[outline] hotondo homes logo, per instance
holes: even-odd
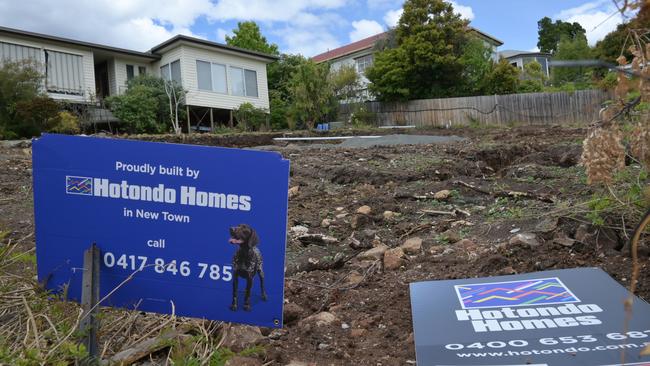
[[[72,176],[66,176],[66,194],[93,195],[93,182],[92,178],[88,177]]]
[[[603,312],[602,308],[595,304],[580,304],[580,299],[558,278],[543,278],[526,280],[459,285],[454,286],[460,305],[463,309],[456,310],[456,316],[459,321],[470,321],[475,332],[491,332],[554,328],[601,324],[602,323],[595,315],[582,315]]]

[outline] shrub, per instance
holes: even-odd
[[[51,132],[65,134],[76,134],[80,133],[80,125],[79,118],[75,115],[67,111],[60,111],[57,116],[51,119],[48,124],[48,130]]]
[[[261,108],[258,108],[247,102],[241,104],[237,109],[232,112],[237,121],[241,129],[246,130],[260,130],[264,126],[265,126],[268,114],[266,110]]]
[[[43,75],[38,70],[38,65],[31,61],[23,61],[19,62],[0,62],[0,138],[9,139],[38,136],[45,128],[49,119],[55,117],[60,108],[57,103],[46,95],[42,90]]]

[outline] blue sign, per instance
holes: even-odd
[[[34,197],[38,278],[48,289],[66,294],[70,300],[80,301],[84,251],[95,242],[101,251],[100,298],[117,289],[102,305],[162,313],[175,311],[175,315],[228,321],[271,327],[281,327],[282,320],[288,191],[289,162],[276,153],[247,150],[62,135],[45,135],[33,142]]]
[[[476,279],[416,282],[410,285],[413,322],[418,365],[438,366],[445,365],[517,365],[562,366],[576,365],[591,366],[620,365],[623,353],[626,365],[650,365],[650,357],[640,355],[640,351],[650,344],[650,305],[637,297],[633,296],[633,310],[628,320],[623,302],[629,297],[628,291],[599,268],[580,268]]]

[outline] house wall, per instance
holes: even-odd
[[[76,102],[83,102],[88,101],[94,98],[95,92],[94,58],[91,50],[80,46],[70,45],[64,45],[54,42],[50,42],[43,40],[37,40],[29,38],[18,37],[11,35],[0,33],[0,42],[4,42],[22,45],[31,47],[40,48],[42,51],[48,50],[78,55],[82,57],[82,75],[79,76],[83,79],[83,95],[72,95],[53,93],[47,93],[51,98],[59,100],[66,100]],[[41,56],[41,63],[45,60],[43,51]]]
[[[126,65],[134,65],[134,76],[139,76],[139,67],[145,67],[147,73],[151,74],[153,70],[151,64],[144,63],[140,61],[116,57],[108,64],[112,64],[112,70],[109,65],[109,74],[110,91],[111,95],[123,94],[127,88],[127,76]],[[153,75],[159,76],[159,72]]]
[[[368,48],[345,56],[340,58],[329,61],[330,63],[331,70],[335,71],[339,69],[344,66],[350,66],[355,67],[359,76],[360,89],[359,90],[361,95],[364,100],[373,99],[368,90],[368,85],[370,82],[366,77],[364,73],[359,73],[356,67],[356,59],[365,56],[370,55],[374,53],[372,48]]]
[[[518,56],[520,57],[508,58],[508,62],[512,64],[521,70],[523,70],[525,65],[531,62],[536,61],[540,63],[545,76],[549,76],[548,58],[541,56],[528,56],[530,57],[522,56]]]
[[[160,66],[178,59],[181,59],[181,75],[183,87],[187,90],[186,102],[188,105],[228,109],[237,109],[242,103],[249,102],[259,108],[269,109],[269,103],[266,66],[265,62],[224,52],[186,45],[181,45],[176,48],[163,54],[161,60],[154,64],[154,73],[160,76]],[[223,64],[253,70],[257,72],[258,97],[235,96],[227,94],[198,89],[196,60]],[[228,80],[229,90],[230,85]]]

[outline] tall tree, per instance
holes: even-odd
[[[317,64],[310,60],[299,66],[293,74],[290,84],[290,88],[292,99],[292,110],[295,118],[304,122],[309,129],[313,129],[314,125],[325,117],[330,111],[332,98],[333,94],[328,76],[329,72],[329,65],[325,64]]]
[[[447,96],[452,95],[461,88],[463,68],[461,58],[467,35],[467,22],[454,12],[452,5],[442,0],[407,0],[404,4],[404,10],[395,30],[397,47],[384,50],[375,54],[374,65],[366,71],[366,76],[371,81],[370,90],[384,100],[401,100]]]
[[[591,57],[591,50],[588,45],[586,37],[583,36],[572,39],[563,37],[558,46],[558,50],[555,54],[554,59],[559,60],[576,60],[587,59]],[[554,67],[552,73],[552,79],[554,86],[560,86],[566,83],[576,83],[580,84],[589,82],[589,77],[591,72],[591,68],[577,67]]]
[[[484,93],[486,89],[486,79],[493,67],[494,62],[492,59],[492,51],[491,47],[487,46],[484,41],[474,36],[470,36],[465,46],[461,60],[464,66],[463,77],[466,90],[465,93],[469,95],[480,95]]]
[[[601,40],[597,42],[594,48],[594,55],[599,59],[613,63],[616,63],[616,59],[622,54],[629,60],[633,58],[628,49],[631,44],[631,39],[628,38],[629,32],[635,29],[646,29],[650,28],[650,2],[642,2],[639,10],[635,17],[628,22],[619,24],[616,29],[608,34]]]
[[[225,37],[226,42],[228,45],[251,50],[274,55],[279,55],[278,47],[276,44],[268,43],[267,39],[262,35],[259,26],[253,21],[246,21],[238,23],[237,29],[233,30],[234,35]]]
[[[517,92],[519,85],[519,70],[505,59],[501,59],[492,69],[486,79],[486,92],[489,94],[511,94]]]
[[[541,52],[555,53],[562,38],[567,38],[571,40],[581,37],[584,37],[586,32],[584,28],[577,22],[571,23],[558,20],[554,22],[548,17],[544,17],[538,21],[538,41],[537,45]]]

